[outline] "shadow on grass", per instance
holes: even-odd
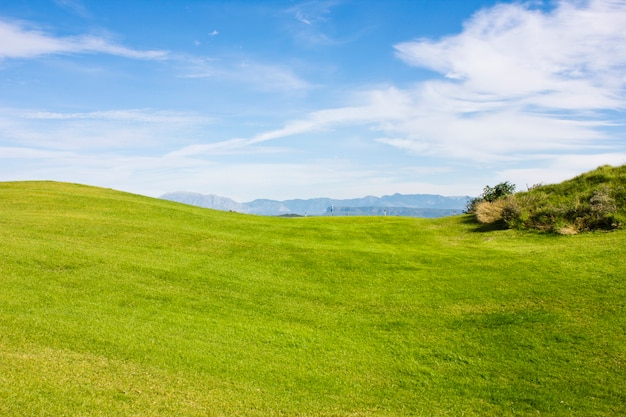
[[[473,226],[472,231],[479,233],[490,232],[495,231],[506,230],[510,227],[502,220],[497,221],[493,223],[486,224],[482,224],[477,221],[473,216],[466,216],[463,220],[464,223],[468,225]]]

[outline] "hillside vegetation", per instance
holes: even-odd
[[[622,227],[626,221],[626,165],[615,167],[605,165],[567,181],[557,184],[533,186],[530,190],[483,201],[477,200],[471,210],[481,223],[494,223],[501,222],[512,228],[521,229],[533,229],[568,234],[597,230],[609,230]]]
[[[100,188],[53,182],[0,182],[0,416],[326,416],[613,416],[626,414],[626,233],[622,231],[561,236],[506,230],[481,231],[468,215],[436,219],[385,217],[337,217],[273,218],[214,211]]]

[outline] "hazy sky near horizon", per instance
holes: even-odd
[[[432,193],[448,195],[478,195],[484,186],[508,180],[524,190],[529,184],[558,182],[604,164],[626,164],[626,0],[501,1],[483,0],[314,0],[308,1],[14,0],[0,3],[0,181],[51,180],[84,183],[153,196],[180,190],[221,195],[243,202],[259,198],[283,199],[321,197],[345,198],[398,193]]]

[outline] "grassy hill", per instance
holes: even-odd
[[[561,183],[535,186],[527,191],[488,199],[478,198],[471,201],[469,211],[476,215],[477,220],[482,223],[491,224],[500,223],[512,228],[537,230],[568,234],[598,230],[608,230],[620,228],[626,223],[626,165],[616,167],[605,165]],[[496,191],[487,186],[486,191]]]
[[[446,415],[491,416],[613,416],[626,414],[626,231],[569,236],[547,235],[509,230],[481,231],[468,216],[431,219],[384,217],[339,217],[271,218],[214,211],[94,187],[52,182],[0,183],[0,415],[7,416],[238,416],[429,416]]]

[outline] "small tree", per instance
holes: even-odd
[[[515,189],[515,185],[506,181],[501,183],[500,183],[493,187],[486,186],[483,191],[482,197],[484,201],[492,202],[496,200],[500,199],[514,193]]]
[[[477,205],[483,202],[487,202],[491,203],[495,201],[503,198],[514,193],[515,189],[515,185],[507,181],[500,183],[493,187],[487,186],[483,189],[483,193],[479,196],[470,200],[467,205],[466,212],[468,213],[475,214]]]

